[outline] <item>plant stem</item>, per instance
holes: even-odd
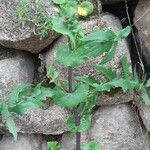
[[[72,71],[73,73],[73,69],[70,67],[68,67],[68,88],[69,86],[68,92],[71,93],[73,92],[72,88],[72,84],[73,80],[72,81],[73,75]]]
[[[82,133],[78,132],[76,134],[76,150],[80,150],[81,144],[81,134]],[[80,124],[80,117],[77,109],[74,109],[74,113],[76,126],[79,126]]]
[[[73,68],[72,67],[68,67],[68,92],[71,93],[73,92]],[[73,111],[75,119],[76,126],[79,126],[80,124],[80,115],[76,107]],[[78,132],[76,134],[76,150],[80,150],[81,144],[81,134],[82,133]],[[70,50],[72,50],[70,41],[69,40]]]

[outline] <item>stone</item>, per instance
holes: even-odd
[[[48,150],[48,147],[46,142],[42,137],[41,135],[25,134],[20,134],[19,133],[18,138],[16,142],[14,139],[11,135],[7,134],[5,135],[4,135],[2,140],[0,142],[0,150]]]
[[[139,108],[138,106],[140,114],[140,115],[145,126],[148,131],[150,131],[150,105],[145,105],[144,103],[140,103]]]
[[[114,90],[113,92],[113,90],[107,93],[101,93],[98,98],[97,103],[98,107],[99,106],[114,105],[128,102],[133,100],[134,96],[134,92],[123,92],[122,90],[118,89],[119,90]]]
[[[136,113],[135,112],[132,107],[127,104],[120,104],[120,105],[105,107],[100,107],[96,113],[94,115],[92,121],[92,125],[89,135],[90,133],[91,140],[96,140],[101,141],[101,143],[102,149],[107,150],[121,150],[119,149],[126,150],[132,149],[135,150],[143,150],[145,145],[144,140],[143,132]]]
[[[34,73],[34,66],[32,58],[30,55],[24,52],[12,50],[8,50],[2,47],[0,49],[0,99],[2,100],[6,100],[9,96],[9,94],[14,88],[23,83],[30,83],[33,81]],[[52,105],[46,110],[39,109],[27,111],[25,115],[21,116],[15,115],[15,123],[19,132],[26,133],[33,133],[52,134],[60,134],[66,131],[67,131],[66,124],[67,117],[67,113],[64,109],[59,107],[60,106]],[[0,120],[0,128],[1,132],[5,132],[5,124],[3,124]]]
[[[74,150],[72,149],[76,147],[76,146],[75,142],[76,144],[75,140],[76,140],[75,134],[64,133],[62,137],[61,144],[61,145],[63,149],[64,150]],[[81,134],[81,145],[83,145],[88,143],[88,136],[87,132],[85,132]]]
[[[67,78],[67,69],[65,68],[61,65],[55,64],[56,51],[60,44],[63,44],[67,42],[67,38],[62,36],[50,47],[46,53],[41,54],[43,63],[44,63],[47,69],[54,64],[56,67],[59,73],[61,81],[62,80],[66,80]],[[73,71],[74,75],[76,76],[80,76],[87,75],[92,76],[100,80],[104,81],[104,77],[100,74],[95,71],[92,67],[92,65],[98,64],[102,58],[101,56],[94,59],[88,61],[77,68]],[[120,59],[123,55],[127,56],[127,57],[130,63],[129,48],[129,46],[127,40],[122,40],[118,45],[116,53],[114,59],[106,65],[109,67],[116,70],[119,75],[121,72],[120,63]],[[113,95],[112,97],[103,93],[102,98],[105,98],[105,100],[100,100],[100,102],[98,102],[98,105],[114,104],[127,102],[132,100],[132,93],[130,94],[131,93],[124,94],[121,90],[120,92],[116,92],[115,97]],[[112,28],[113,31],[117,33],[122,29],[122,27],[121,23],[118,18],[108,13],[107,13],[102,16],[100,27],[105,26],[108,28]],[[91,31],[92,29],[97,27],[97,19],[94,18],[96,17],[93,17],[88,20],[80,22],[84,28],[84,31],[87,33]],[[118,99],[114,99],[117,97],[118,97]]]
[[[97,110],[93,116],[92,121],[92,125],[88,132],[84,135],[83,141],[89,142],[93,140],[94,140],[100,143],[101,147],[102,150],[143,150],[147,148],[147,144],[145,140],[145,136],[143,134],[143,130],[138,119],[137,115],[133,109],[129,104],[119,104],[121,105],[106,106],[101,107]],[[73,139],[67,135],[63,135],[62,138],[62,145],[64,149],[65,150],[72,150],[70,149],[74,147],[75,142],[71,142],[76,139],[75,138]],[[146,140],[148,140],[147,138],[146,136]]]
[[[16,87],[22,83],[29,82],[31,83],[33,81],[34,73],[34,66],[32,58],[29,54],[21,52],[20,50],[20,52],[13,50],[9,50],[2,47],[0,47],[0,99],[6,99],[11,91]]]
[[[67,111],[60,107],[56,105],[52,105],[54,106],[50,106],[48,109],[44,110],[43,109],[29,110],[29,111],[24,114],[26,115],[20,116],[16,116],[15,119],[15,123],[17,127],[18,131],[18,132],[23,133],[33,133],[44,134],[49,135],[47,134],[56,135],[61,134],[69,130],[67,129],[66,124],[68,115]]]
[[[16,9],[19,2],[19,0],[10,0],[12,1],[5,0],[1,0],[0,5],[0,44],[1,44],[6,47],[15,49],[28,51],[32,53],[37,53],[41,51],[50,44],[59,36],[58,33],[54,32],[55,31],[50,31],[49,35],[41,40],[37,34],[34,34],[34,25],[28,22],[23,26],[20,20],[17,18],[16,13]],[[52,1],[46,0],[42,1],[43,3],[49,16],[51,16],[54,12],[54,6],[52,3]],[[32,5],[32,0],[30,0],[28,4]]]
[[[137,37],[139,37],[141,46],[140,47],[140,51],[144,56],[148,65],[150,65],[150,41],[149,43],[150,35],[150,1],[148,0],[139,0],[138,4],[136,8],[135,13],[134,23],[137,28],[139,36]]]

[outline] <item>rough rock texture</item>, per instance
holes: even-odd
[[[64,150],[74,150],[72,149],[76,147],[76,145],[75,143],[77,142],[75,142],[76,138],[74,134],[72,134],[72,135],[68,133],[64,133],[62,137],[61,144],[61,145],[63,149]],[[81,145],[87,144],[88,142],[88,135],[85,131],[85,133],[82,133],[81,136]]]
[[[44,49],[47,46],[53,42],[53,40],[57,38],[58,36],[59,35],[54,32],[51,32],[48,37],[41,40],[40,39],[38,35],[33,34],[33,25],[30,23],[28,23],[23,27],[20,20],[16,17],[16,12],[15,14],[17,3],[18,5],[19,0],[10,0],[12,1],[5,0],[1,0],[0,5],[0,43],[5,46],[9,48],[21,49],[24,50],[29,51],[33,53],[37,53]],[[44,2],[46,9],[49,15],[51,15],[54,11],[54,7],[52,3],[52,1],[46,0],[42,1]],[[31,3],[32,1],[30,0],[29,2]]]
[[[11,91],[13,89],[20,84],[26,82],[32,82],[34,74],[34,67],[32,58],[27,54],[22,52],[18,52],[14,50],[7,50],[1,47],[0,48],[0,99],[5,99]]]
[[[12,136],[7,134],[8,135],[4,135],[2,141],[0,141],[0,150],[48,150],[47,144],[46,141],[44,141],[41,135],[19,134],[18,136],[18,140],[16,141],[15,142]]]
[[[99,99],[97,102],[97,105],[101,106],[101,105],[105,106],[103,105],[110,105],[124,103],[128,102],[133,100],[134,93],[132,92],[127,92],[125,93],[121,90],[117,90],[115,91],[111,91],[108,93],[107,94],[105,93],[100,94]]]
[[[148,131],[150,131],[150,105],[146,105],[141,103],[139,108],[140,112],[140,115],[144,124]]]
[[[104,80],[104,77],[100,74],[96,72],[96,71],[92,69],[92,65],[97,64],[99,63],[102,58],[101,57],[101,56],[94,59],[88,61],[73,71],[74,75],[86,75],[93,76],[101,80]],[[125,40],[123,40],[123,41],[119,43],[115,57],[107,66],[112,67],[110,68],[116,69],[119,74],[121,72],[120,65],[120,57],[121,59],[122,55],[126,55],[130,61],[128,42]],[[46,53],[42,54],[43,56],[42,60],[43,60],[47,69],[51,66],[53,65],[56,54],[56,50],[59,45],[67,42],[67,39],[64,37],[60,37],[49,49]],[[101,23],[102,26],[111,27],[113,31],[118,32],[122,29],[121,23],[120,22],[118,18],[110,14],[104,14],[101,19],[102,22]],[[120,102],[126,102],[132,100],[132,94],[125,94],[121,92],[118,93],[120,94],[116,96],[119,97],[119,100],[114,99],[113,97],[111,98],[107,96],[103,95],[105,99],[104,101],[101,101],[100,105],[107,104],[112,104]],[[93,28],[97,27],[97,21],[95,18],[91,18],[91,19],[84,22],[82,22],[84,29],[87,33],[91,31]],[[60,79],[66,80],[67,76],[67,71],[63,66],[59,65],[56,66],[60,74]]]
[[[28,82],[32,82],[34,74],[34,67],[32,59],[28,54],[18,51],[12,50],[8,50],[1,47],[0,52],[0,99],[6,99],[11,91],[17,86],[22,83]],[[63,109],[55,105],[51,106],[50,107],[50,108],[46,110],[39,109],[35,110],[32,110],[28,112],[23,116],[16,116],[15,121],[19,132],[28,133],[33,133],[54,134],[60,134],[67,130],[65,125],[66,123],[67,116],[67,112]],[[1,131],[5,130],[5,125],[0,122],[0,128],[3,130]]]
[[[87,135],[87,140],[92,141],[90,140],[95,140],[101,143],[101,146],[102,150],[148,150],[144,147],[148,146],[144,143],[144,137],[142,132],[143,132],[138,121],[135,113],[132,109],[128,104],[122,104],[115,106],[100,107],[96,113],[94,115],[92,121],[92,126]],[[62,144],[64,148],[64,150],[71,150],[73,147],[72,143],[72,139],[68,140],[68,135],[63,135],[62,140]],[[67,148],[70,147],[70,149]]]
[[[24,116],[18,116],[15,118],[15,122],[17,126],[19,132],[24,133],[35,133],[50,134],[54,135],[61,134],[67,130],[66,126],[67,116],[68,118],[67,113],[64,109],[59,107],[60,106],[53,105],[55,106],[50,106],[49,109],[45,110],[41,109],[31,110],[27,112]]]
[[[120,105],[108,107],[103,107],[98,110],[94,115],[93,118],[93,122],[90,134],[92,141],[93,139],[101,141],[102,147],[102,149],[107,150],[121,150],[119,149],[126,150],[132,149],[135,150],[143,150],[145,145],[141,129],[140,130],[140,125],[138,121],[135,113],[132,109],[128,104],[122,104]]]
[[[149,43],[150,35],[150,1],[148,0],[139,0],[139,2],[135,11],[135,15],[134,22],[138,30],[140,41],[141,39],[141,50],[145,57],[148,64],[150,65],[150,41]]]

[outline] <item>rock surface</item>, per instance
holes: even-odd
[[[15,142],[12,136],[7,134],[8,135],[4,135],[2,141],[0,141],[0,150],[48,150],[47,144],[46,141],[44,141],[41,135],[19,134],[18,136],[18,140],[16,141]]]
[[[72,135],[68,133],[64,133],[62,137],[61,144],[61,145],[63,149],[64,150],[74,150],[72,149],[76,147],[76,145],[75,143],[77,142],[75,142],[76,138],[74,134],[72,134]],[[87,144],[88,142],[88,135],[85,131],[85,133],[82,133],[81,136],[81,145]]]
[[[150,131],[150,106],[148,105],[143,104],[141,103],[139,108],[140,112],[140,115],[144,124],[148,131]]]
[[[52,105],[54,106],[50,106],[49,109],[44,110],[42,109],[31,110],[27,112],[24,116],[16,116],[15,121],[17,127],[19,132],[24,133],[35,133],[44,134],[49,135],[47,134],[55,135],[65,133],[63,132],[68,131],[66,125],[66,123],[68,115],[66,111],[62,108],[58,107],[60,106]]]
[[[7,99],[9,94],[12,90],[13,89],[19,85],[19,84],[27,82],[31,83],[33,81],[34,71],[34,67],[32,59],[29,55],[23,52],[12,50],[8,50],[1,47],[0,52],[0,99]],[[15,122],[18,129],[18,132],[29,133],[33,133],[54,134],[60,134],[67,130],[65,125],[66,123],[67,116],[67,112],[63,109],[55,105],[54,105],[49,108],[50,109],[44,110],[40,109],[28,111],[25,115],[21,116],[16,116],[15,118]],[[0,128],[3,130],[1,131],[5,130],[5,125],[0,122]]]
[[[92,126],[87,135],[84,135],[85,137],[87,136],[86,140],[84,138],[84,141],[88,141],[94,140],[98,141],[101,145],[102,150],[144,150],[146,145],[144,142],[144,137],[142,132],[143,132],[138,121],[135,113],[132,109],[128,104],[122,104],[114,106],[100,107],[97,112],[93,115],[92,124]],[[62,144],[64,148],[64,150],[71,150],[73,147],[72,139],[68,140],[68,135],[63,135],[62,140]]]
[[[143,150],[145,145],[141,128],[136,116],[137,115],[128,104],[122,104],[120,105],[108,107],[102,107],[94,114],[93,118],[93,122],[92,127],[90,131],[90,135],[92,140],[96,140],[101,141],[102,149],[107,150],[121,150],[119,149],[126,150],[132,149],[135,150]]]
[[[80,76],[87,75],[92,76],[100,80],[104,80],[104,78],[101,74],[97,73],[93,68],[92,70],[92,65],[97,64],[99,63],[102,58],[101,57],[98,57],[88,61],[73,71],[74,75]],[[124,55],[126,55],[127,56],[129,61],[130,61],[129,50],[128,44],[126,40],[124,40],[119,43],[115,57],[107,66],[117,70],[117,71],[119,75],[121,71],[120,64],[120,58]],[[68,40],[64,37],[60,37],[49,49],[46,53],[42,54],[43,56],[42,60],[43,60],[45,65],[47,69],[54,64],[55,59],[56,55],[56,51],[60,44],[68,42],[66,41]],[[107,13],[108,14],[104,14],[101,19],[101,24],[103,27],[104,23],[106,27],[113,28],[111,29],[115,32],[119,32],[122,28],[121,24],[118,18],[112,15]],[[119,100],[117,100],[113,97],[111,98],[104,95],[102,96],[106,99],[105,100],[100,102],[100,105],[121,103],[122,102],[127,102],[131,100],[132,100],[132,94],[125,94],[121,92],[120,91],[118,95],[116,94],[119,98]],[[86,33],[90,32],[93,28],[97,27],[97,20],[94,18],[91,19],[81,23],[82,24]],[[65,80],[66,80],[67,76],[67,69],[60,65],[56,65],[56,67],[60,75],[60,79]]]
[[[22,83],[28,82],[32,82],[34,74],[34,66],[32,58],[27,54],[22,52],[18,52],[14,50],[7,50],[2,47],[0,47],[0,99],[5,99],[12,90],[13,89],[17,86]]]
[[[59,35],[54,32],[50,32],[47,38],[45,38],[42,40],[40,40],[39,36],[34,34],[34,29],[33,31],[34,26],[30,23],[25,24],[25,26],[23,26],[21,22],[17,17],[15,12],[16,10],[16,8],[19,2],[19,0],[10,0],[12,1],[5,0],[1,0],[0,5],[0,43],[5,46],[9,48],[14,48],[16,49],[28,51],[33,53],[37,53],[44,49],[47,46],[53,42],[53,40],[57,38],[58,36]],[[47,12],[50,16],[53,12],[54,14],[54,7],[52,3],[52,1],[46,0],[42,1],[43,2],[44,2]],[[31,0],[29,1],[30,5],[29,5],[30,7],[32,1]]]
[[[138,30],[139,36],[141,43],[141,49],[140,49],[144,55],[144,57],[145,57],[148,64],[150,65],[150,41],[149,43],[150,35],[150,1],[148,0],[139,0],[139,2],[135,11],[135,14],[134,23]]]

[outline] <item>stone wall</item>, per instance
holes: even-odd
[[[59,44],[68,42],[66,38],[57,34],[52,30],[47,37],[41,40],[34,32],[33,25],[29,24],[22,26],[20,20],[16,17],[15,10],[19,0],[1,0],[0,3],[0,99],[2,100],[6,99],[11,91],[21,83],[31,83],[42,75],[37,71],[40,66],[39,59],[43,67],[43,65],[48,69],[53,64],[57,48]],[[149,134],[150,130],[150,107],[145,105],[141,102],[137,104],[139,113],[137,113],[137,108],[134,107],[135,93],[124,93],[121,91],[116,91],[113,95],[105,94],[98,98],[97,109],[93,114],[92,121],[92,126],[90,130],[82,135],[82,144],[86,143],[91,140],[98,140],[101,144],[102,150],[150,150],[150,144]],[[15,142],[10,134],[6,132],[5,125],[1,120],[0,123],[0,132],[3,136],[0,142],[0,150],[48,150],[46,143],[45,135],[56,138],[57,136],[64,150],[72,150],[75,143],[75,137],[69,134],[66,125],[66,121],[68,116],[68,112],[58,106],[51,104],[48,109],[44,110],[42,109],[30,110],[23,116],[14,116],[16,125],[19,133],[17,142]],[[150,0],[140,0],[135,11],[134,24],[138,31],[141,43],[140,53],[142,53],[146,59],[146,63],[150,65],[150,46],[149,42],[150,38]],[[130,39],[126,39],[119,43],[115,57],[108,66],[117,70],[117,73],[120,74],[121,70],[119,63],[120,57],[125,54],[130,62],[130,50],[132,53]],[[107,28],[111,28],[113,31],[118,32],[122,29],[122,23],[123,21],[113,14],[108,12],[101,12],[101,24],[106,26]],[[101,80],[103,79],[101,75],[94,72],[91,67],[93,64],[97,64],[101,58],[97,58],[87,62],[73,72],[77,75],[90,75],[96,77]],[[84,27],[86,32],[88,32],[97,26],[97,16],[94,15],[86,20],[81,21],[81,23]],[[102,5],[108,5],[121,3],[125,5],[125,0],[100,0]],[[47,0],[45,2],[46,11],[50,15],[54,13],[54,7],[51,1]],[[66,80],[66,71],[63,66],[57,65],[57,68],[60,74],[60,79]],[[96,5],[96,1],[92,2],[97,6]],[[131,2],[135,0],[127,0]]]

